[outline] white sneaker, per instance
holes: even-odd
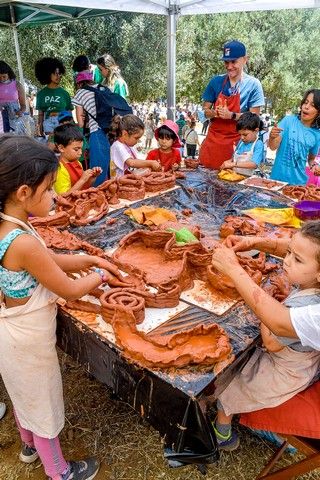
[[[6,407],[5,403],[1,402],[0,403],[0,418],[1,420],[4,416],[6,412]]]

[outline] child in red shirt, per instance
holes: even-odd
[[[163,124],[155,130],[155,138],[158,140],[159,148],[150,151],[147,156],[147,160],[158,160],[161,164],[163,171],[176,170],[179,166],[181,162],[181,157],[179,148],[181,147],[181,143],[178,134],[178,125],[174,122],[170,120],[166,120]]]

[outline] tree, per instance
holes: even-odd
[[[187,98],[200,103],[202,93],[210,78],[215,74],[225,71],[219,58],[225,41],[236,38],[246,43],[249,54],[248,72],[261,80],[265,94],[275,113],[281,115],[288,109],[296,109],[305,90],[319,85],[320,57],[317,34],[320,21],[320,9],[307,9],[267,12],[257,12],[188,16],[179,18],[177,33],[177,99]],[[26,77],[35,83],[34,72],[34,62],[43,56],[54,55],[63,59],[67,68],[67,73],[64,83],[72,94],[73,88],[71,66],[73,58],[80,53],[86,53],[93,63],[101,53],[110,52],[119,64],[130,89],[130,99],[138,101],[166,96],[166,20],[164,16],[123,13],[115,13],[102,17],[30,28],[21,28],[19,32],[23,64]],[[11,33],[8,29],[0,29],[0,56],[16,69],[16,64]]]

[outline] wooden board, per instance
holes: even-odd
[[[220,293],[208,288],[205,282],[199,280],[195,280],[193,288],[189,290],[182,292],[180,298],[184,301],[202,308],[211,312],[217,315],[222,315],[239,301],[239,298],[235,299],[222,298]]]
[[[276,181],[278,185],[275,186],[270,188],[267,186],[249,185],[248,183],[251,179],[258,178],[256,179],[261,179],[261,177],[254,175],[247,178],[245,179],[240,182],[239,183],[239,184],[254,188],[257,188],[270,191],[277,191],[281,190],[284,186],[288,184],[288,182],[284,182]],[[270,181],[274,181],[272,180],[270,179]]]

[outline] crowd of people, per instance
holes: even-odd
[[[0,289],[4,297],[0,315],[0,373],[13,404],[15,417],[23,445],[19,459],[29,464],[40,457],[46,473],[53,480],[93,480],[100,466],[95,457],[76,462],[67,462],[60,448],[59,434],[65,424],[61,376],[55,347],[56,303],[58,297],[69,299],[80,298],[109,279],[110,274],[117,275],[116,268],[104,259],[88,255],[60,255],[49,253],[42,240],[28,222],[29,216],[47,216],[52,206],[52,189],[61,194],[99,185],[107,179],[133,172],[140,174],[146,171],[174,171],[180,167],[182,156],[195,157],[199,148],[199,163],[209,169],[230,169],[250,175],[265,159],[265,146],[260,134],[269,129],[259,118],[265,98],[260,81],[244,72],[247,60],[246,47],[236,39],[225,44],[222,59],[226,72],[211,79],[203,94],[203,107],[192,105],[178,108],[176,119],[166,119],[166,104],[162,102],[129,105],[129,89],[116,62],[110,54],[101,55],[93,65],[85,54],[78,56],[73,63],[74,92],[70,95],[60,84],[66,68],[60,59],[48,57],[38,60],[35,65],[35,76],[43,87],[37,94],[34,108],[38,111],[38,132],[43,142],[19,135],[16,122],[26,111],[25,95],[10,66],[0,61],[0,180]],[[218,412],[214,425],[219,447],[228,451],[236,448],[240,442],[230,426],[233,414],[281,404],[312,383],[320,368],[320,221],[305,225],[290,241],[255,238],[228,237],[226,245],[215,249],[212,260],[214,268],[231,278],[239,293],[260,319],[264,351],[258,350],[249,364],[219,397]],[[277,151],[270,178],[301,185],[320,178],[320,168],[317,158],[320,146],[320,89],[309,89],[302,97],[299,114],[287,116],[271,128],[268,147]],[[235,252],[255,248],[284,257],[284,269],[296,289],[283,304],[274,299],[256,285],[239,264]],[[140,158],[136,146],[145,133],[146,158]],[[71,279],[64,273],[88,270],[92,272],[84,278]],[[196,121],[202,121],[202,134],[206,136],[201,146]],[[0,419],[5,413],[5,405],[0,403]],[[158,143],[157,148],[152,148],[153,136]]]

